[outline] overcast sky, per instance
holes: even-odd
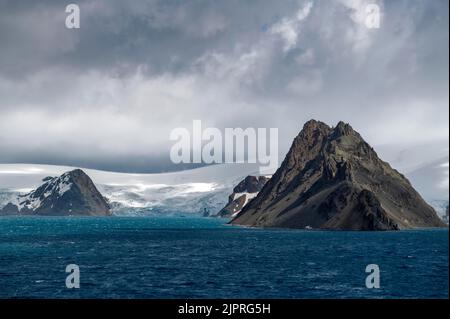
[[[70,1],[40,1],[0,0],[0,163],[45,163],[134,172],[151,172],[181,168],[172,166],[168,154],[173,143],[169,139],[170,131],[177,127],[191,128],[193,119],[201,119],[205,127],[279,127],[279,149],[283,156],[305,121],[314,118],[334,126],[339,120],[348,122],[389,161],[404,167],[430,163],[448,156],[449,130],[449,1],[401,0],[396,1],[350,0],[275,1],[271,0],[174,1],[138,1],[104,0],[75,1],[81,8],[81,29],[67,29],[65,7]],[[380,5],[382,15],[380,29],[367,29],[365,11],[369,2]]]

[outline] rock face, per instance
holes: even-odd
[[[227,205],[216,215],[219,217],[234,217],[241,211],[243,207],[247,205],[251,199],[255,198],[270,178],[263,176],[248,176],[243,180],[233,189],[233,193],[229,197]]]
[[[321,122],[311,120],[304,125],[303,129],[295,139],[281,166],[260,192],[231,222],[232,224],[265,227],[304,228],[339,230],[395,230],[419,227],[440,227],[444,225],[432,207],[428,205],[414,189],[406,178],[379,158],[377,154],[350,125],[340,122],[334,129]]]
[[[0,215],[37,215],[60,216],[76,215],[87,216],[107,216],[111,215],[109,204],[99,192],[90,178],[80,168],[66,173],[58,177],[47,177],[43,179],[43,184],[35,190],[25,195],[19,195],[16,200],[7,204],[4,208],[0,210]]]

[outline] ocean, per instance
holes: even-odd
[[[0,222],[0,298],[449,298],[449,236],[448,229],[413,230],[394,232],[339,232],[267,229],[257,229],[229,226],[224,219],[187,217],[113,217],[109,218],[55,217],[1,217]],[[380,288],[367,289],[365,282],[368,275],[365,271],[368,264],[377,264],[380,270]],[[67,288],[65,282],[68,275],[65,271],[68,264],[77,264],[80,270],[80,288]]]

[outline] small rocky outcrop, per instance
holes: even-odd
[[[245,206],[249,203],[251,199],[255,198],[259,192],[263,187],[269,179],[269,177],[263,176],[248,176],[243,180],[233,189],[233,193],[229,197],[228,204],[216,215],[219,217],[233,217],[237,215],[242,209]]]

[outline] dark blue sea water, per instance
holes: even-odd
[[[336,232],[252,229],[227,226],[222,219],[172,217],[126,218],[80,218],[0,217],[0,298],[225,298],[448,298],[448,229],[442,229],[393,232]],[[365,267],[369,264],[378,264],[381,271],[381,289],[367,289],[365,285]],[[81,289],[67,289],[65,285],[65,266],[73,263],[80,266]]]

